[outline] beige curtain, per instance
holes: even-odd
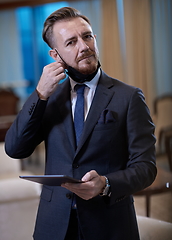
[[[122,58],[120,47],[120,43],[119,32],[118,24],[117,11],[116,0],[102,0],[102,52],[102,59],[101,59],[103,70],[108,74],[113,77],[118,79],[123,80]]]
[[[117,0],[102,0],[103,18],[103,23],[102,36],[103,40],[102,45],[102,58],[103,68],[107,74],[119,79],[128,84],[138,87],[142,89],[146,98],[146,101],[152,113],[153,105],[153,101],[155,96],[155,92],[153,72],[152,50],[151,37],[151,31],[150,0],[123,0],[125,35],[124,41],[122,41],[119,31],[119,24],[117,14],[121,14],[117,10]],[[125,49],[125,56],[122,54]]]

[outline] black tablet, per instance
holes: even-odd
[[[83,181],[76,179],[73,178],[65,175],[33,175],[29,176],[19,176],[20,178],[31,181],[39,183],[44,185],[53,186],[61,186],[62,183],[83,183]]]

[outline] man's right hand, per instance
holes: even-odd
[[[64,72],[64,66],[62,63],[54,62],[48,65],[43,68],[43,72],[39,81],[36,89],[40,98],[40,99],[45,100],[49,99],[48,98],[56,89],[60,80],[64,79],[66,76]]]

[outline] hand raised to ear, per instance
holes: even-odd
[[[47,100],[50,95],[54,92],[58,85],[59,81],[65,78],[66,76],[64,70],[64,64],[55,62],[53,62],[43,68],[43,71],[41,77],[39,81],[36,89],[41,100]]]

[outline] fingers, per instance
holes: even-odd
[[[41,76],[40,80],[37,86],[37,90],[39,94],[45,98],[48,98],[55,90],[56,89],[59,82],[61,80],[65,78],[64,68],[63,64],[55,62],[48,65],[43,68],[43,72]]]
[[[64,78],[65,78],[64,68],[62,64],[61,63],[57,63],[56,62],[52,63],[44,67],[42,76],[41,77],[41,81],[42,79],[45,83],[46,82],[48,81],[49,85],[54,85],[58,83],[58,82]]]
[[[86,182],[91,180],[95,177],[99,176],[97,172],[94,170],[90,170],[92,171],[88,172],[83,176],[82,181],[85,181]]]
[[[94,197],[94,188],[89,185],[91,185],[90,182],[88,183],[84,183],[78,184],[68,183],[62,184],[62,188],[63,187],[69,190],[74,193],[81,198],[85,200],[88,200]]]
[[[93,171],[88,172],[83,176],[82,181],[84,181],[84,183],[77,184],[69,183],[64,184],[61,186],[69,190],[77,195],[83,199],[88,200],[96,196],[101,192],[105,185],[105,179],[104,177],[99,175],[95,170],[91,170]]]

